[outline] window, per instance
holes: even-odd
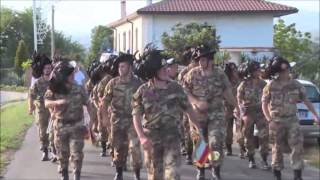
[[[126,52],[126,32],[123,32],[123,52]]]
[[[136,52],[138,49],[138,28],[136,28],[135,33],[135,37],[136,35],[135,40],[136,38],[135,44]]]
[[[127,50],[131,51],[132,47],[130,46],[132,46],[131,41],[131,32],[129,29],[128,34],[128,40],[129,44],[128,45],[129,49]]]
[[[117,50],[119,53],[120,49],[120,32],[118,35],[118,46]]]

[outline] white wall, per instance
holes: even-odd
[[[117,27],[116,26],[117,32],[117,37],[116,39],[117,41],[115,50],[118,51],[125,52],[130,49],[134,50],[131,52],[135,52],[138,49],[138,50],[143,48],[140,47],[143,47],[142,40],[143,35],[142,32],[143,32],[142,27],[142,19],[143,18],[139,17],[133,20],[132,19],[133,25],[133,32],[131,32],[132,30],[132,26],[131,23],[125,23]],[[126,49],[123,49],[123,33],[126,32]],[[130,46],[132,46],[129,39],[129,35],[128,33],[130,30],[131,34],[132,37],[133,35],[133,47]],[[136,34],[136,30],[138,30],[138,44],[137,43]],[[119,43],[119,33],[120,35],[120,44]],[[119,44],[120,46],[120,50],[119,48]],[[138,45],[138,47],[136,46]]]
[[[145,44],[147,39],[150,43],[150,40],[158,44],[159,47],[162,47],[161,42],[161,35],[165,32],[170,32],[173,26],[178,23],[187,24],[193,22],[202,23],[206,22],[210,25],[216,26],[217,31],[217,35],[220,35],[221,39],[220,48],[239,47],[273,47],[273,17],[271,14],[259,15],[255,14],[241,15],[195,15],[187,14],[185,15],[154,15],[153,18],[149,17],[149,19],[154,19],[145,22],[150,24],[144,26],[150,27],[152,23],[154,24],[153,28],[152,35],[148,35],[144,42]]]

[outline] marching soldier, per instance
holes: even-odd
[[[62,61],[57,64],[54,69],[50,81],[49,88],[45,95],[45,106],[48,108],[53,108],[53,112],[55,121],[53,126],[54,130],[54,138],[56,149],[57,147],[58,158],[62,171],[62,180],[68,180],[69,178],[68,171],[69,161],[69,157],[73,166],[74,180],[80,180],[80,177],[83,157],[84,137],[87,130],[84,121],[83,105],[87,105],[88,101],[87,95],[82,87],[74,83],[74,67],[67,61]]]
[[[190,127],[189,119],[188,118],[186,114],[184,114],[183,117],[183,130],[184,134],[183,139],[184,142],[183,145],[186,151],[186,163],[187,165],[191,165],[193,164],[192,159],[194,141],[198,138],[198,135],[194,128]],[[193,68],[198,66],[199,65],[198,61],[195,61],[193,57],[193,51],[191,47],[187,47],[183,54],[182,61],[186,62],[190,62],[187,67],[186,67],[179,73],[178,78],[178,83],[182,85],[183,85],[185,75]]]
[[[225,142],[227,151],[225,155],[230,156],[232,155],[233,134],[233,126],[235,121],[236,126],[236,130],[237,134],[236,133],[238,143],[240,148],[240,158],[244,158],[244,141],[241,135],[241,121],[243,120],[239,119],[237,120],[234,115],[234,107],[226,102],[224,103],[225,109],[226,129],[226,140]],[[225,72],[231,84],[232,88],[232,92],[235,97],[236,97],[237,92],[237,88],[240,83],[240,76],[239,78],[237,67],[235,63],[231,62],[230,62],[225,65],[224,73]]]
[[[302,100],[304,103],[311,112],[313,114],[315,123],[320,124],[320,120],[312,104],[308,99],[305,92],[305,88],[296,80],[290,78],[290,65],[287,60],[286,60],[281,57],[274,57],[267,66],[264,77],[272,80],[263,88],[262,107],[265,117],[269,122],[270,136],[270,140],[272,144],[272,166],[275,177],[276,180],[281,180],[281,171],[284,167],[283,160],[283,149],[285,149],[285,144],[289,144],[291,151],[291,164],[294,171],[294,180],[302,180],[302,172],[304,164],[303,161],[303,136],[300,129],[299,122],[296,114],[297,110],[296,103]]]
[[[109,81],[105,88],[104,95],[102,99],[103,107],[106,107],[110,106],[112,112],[111,117],[111,134],[112,146],[114,153],[113,161],[116,167],[116,175],[114,180],[123,180],[123,170],[126,165],[126,161],[129,149],[129,143],[130,145],[130,151],[132,155],[133,161],[133,166],[135,174],[135,180],[140,180],[140,170],[142,166],[142,160],[139,141],[133,127],[131,111],[132,111],[131,103],[132,99],[132,96],[141,84],[141,81],[133,75],[132,67],[134,59],[133,55],[127,54],[121,54],[115,59],[119,72],[119,76],[114,78]]]
[[[238,101],[242,114],[243,125],[242,131],[245,138],[245,144],[249,161],[249,168],[256,168],[256,165],[254,157],[255,152],[254,129],[255,124],[259,132],[258,136],[259,140],[260,148],[260,153],[262,160],[262,169],[266,170],[270,168],[267,162],[268,151],[269,149],[268,128],[268,124],[264,116],[262,111],[261,104],[262,91],[265,85],[266,85],[265,81],[260,79],[260,63],[253,61],[248,61],[244,70],[246,73],[244,79],[240,84],[237,91],[237,97]]]
[[[231,91],[231,86],[227,77],[223,71],[212,63],[215,51],[214,51],[207,47],[202,45],[195,50],[196,55],[195,60],[199,62],[199,67],[194,68],[185,75],[184,87],[190,101],[199,116],[200,128],[202,129],[203,135],[206,139],[209,145],[211,152],[211,164],[213,168],[212,179],[221,179],[220,172],[223,159],[223,147],[225,136],[225,129],[224,108],[223,103],[225,99],[230,104],[238,109],[236,101]],[[204,167],[198,167],[197,180],[205,180],[205,171]],[[216,151],[220,153],[220,157],[214,157],[213,151]]]
[[[41,145],[40,150],[43,151],[42,161],[49,161],[48,152],[49,140],[49,136],[47,132],[48,124],[49,124],[50,114],[49,109],[45,107],[44,102],[44,96],[49,86],[50,74],[52,70],[52,66],[51,61],[46,55],[34,54],[33,57],[32,70],[32,74],[34,78],[39,78],[35,82],[31,87],[29,91],[29,114],[35,113],[36,123],[38,126],[38,131]]]
[[[174,81],[169,80],[166,67],[167,64],[164,55],[159,50],[151,49],[145,51],[142,57],[143,64],[139,67],[143,69],[142,79],[148,79],[148,81],[139,87],[136,93],[134,94],[132,103],[133,111],[132,111],[135,129],[137,133],[145,151],[146,164],[148,175],[148,180],[180,180],[180,168],[181,162],[180,147],[179,138],[180,140],[177,120],[178,121],[176,114],[179,114],[183,110],[189,114],[190,120],[198,126],[197,122],[195,122],[195,115],[189,102],[188,99],[181,86]]]

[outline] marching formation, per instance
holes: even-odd
[[[62,180],[69,180],[69,162],[71,162],[74,180],[80,180],[83,157],[84,140],[89,137],[96,146],[101,148],[101,157],[109,155],[113,158],[111,164],[115,169],[115,180],[123,180],[123,171],[127,171],[127,162],[131,159],[134,180],[140,180],[140,171],[144,166],[147,170],[148,180],[180,180],[180,169],[183,154],[186,158],[186,164],[195,166],[197,173],[194,177],[198,180],[205,180],[205,170],[211,171],[209,179],[220,180],[223,167],[224,156],[233,155],[232,146],[234,139],[240,146],[240,159],[248,159],[248,167],[253,169],[257,167],[255,159],[255,151],[257,144],[254,137],[254,130],[258,129],[258,144],[262,161],[261,168],[265,170],[272,169],[275,180],[281,180],[281,171],[284,167],[283,156],[289,144],[291,151],[291,163],[295,180],[302,180],[303,160],[303,139],[296,114],[296,103],[302,100],[314,116],[315,122],[320,122],[319,118],[313,106],[306,96],[304,87],[290,76],[290,65],[287,60],[278,56],[274,57],[264,66],[253,60],[239,65],[229,62],[223,65],[213,64],[215,50],[202,44],[196,47],[187,47],[183,53],[183,61],[189,64],[180,71],[179,61],[170,56],[164,51],[148,45],[139,56],[125,53],[110,54],[92,62],[87,71],[89,79],[84,87],[75,83],[75,63],[57,55],[52,62],[46,55],[34,53],[31,73],[36,80],[29,90],[29,113],[34,114],[38,128],[42,161],[59,162],[58,170]],[[84,119],[84,106],[86,106],[90,119],[88,123]],[[270,166],[268,160],[270,144],[272,161]],[[233,126],[236,130],[234,135]]]

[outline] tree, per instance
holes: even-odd
[[[319,43],[313,42],[311,40],[311,34],[308,32],[303,33],[297,30],[294,23],[286,26],[284,20],[279,19],[278,23],[274,25],[274,45],[280,55],[290,61],[294,61],[297,63],[294,67],[293,70],[298,76],[300,78],[311,80],[319,86],[320,84],[320,75],[319,71],[320,67],[320,59],[319,55],[320,51]]]
[[[179,61],[181,61],[182,57],[182,53],[186,47],[195,47],[202,44],[209,46],[217,50],[218,50],[220,41],[220,38],[216,36],[216,32],[215,28],[206,24],[207,23],[201,24],[193,23],[187,24],[183,26],[180,23],[171,28],[172,32],[170,34],[166,33],[166,32],[162,34],[162,43],[164,46],[169,55],[173,56],[174,57]]]
[[[93,28],[91,36],[91,44],[87,58],[85,62],[87,64],[88,64],[93,60],[97,58],[99,54],[109,48],[109,49],[113,49],[113,31],[112,29],[105,26],[100,25]]]
[[[279,19],[277,24],[274,25],[274,45],[277,49],[278,50],[280,55],[286,58],[287,60],[292,61],[301,61],[305,55],[311,53],[311,34],[308,32],[303,33],[300,31],[296,30],[295,26],[295,22],[287,26],[284,21],[285,20]]]
[[[16,72],[20,75],[22,74],[22,66],[21,66],[23,62],[27,61],[29,57],[26,45],[24,41],[20,39],[18,47],[16,51],[15,62],[15,68]]]

